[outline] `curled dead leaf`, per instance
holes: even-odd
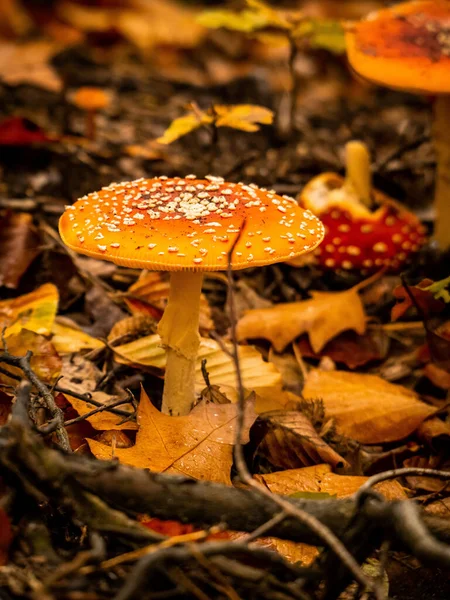
[[[322,463],[328,463],[332,468],[348,466],[347,462],[322,439],[313,426],[309,418],[300,410],[273,411],[260,414],[260,418],[264,420],[269,427],[269,431],[264,437],[257,451],[264,456],[274,465],[278,467],[290,469]]]

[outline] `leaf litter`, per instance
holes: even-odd
[[[394,93],[382,99],[358,86],[354,96],[339,59],[327,59],[340,85],[327,85],[310,54],[317,44],[324,51],[341,52],[341,22],[270,9],[263,3],[251,0],[242,14],[222,9],[202,13],[175,2],[124,2],[103,2],[101,7],[79,2],[58,2],[55,13],[41,20],[46,41],[11,41],[11,37],[32,30],[35,14],[13,1],[0,26],[9,30],[0,66],[0,79],[15,103],[5,105],[4,142],[29,153],[25,162],[10,153],[15,169],[1,159],[5,180],[0,191],[0,323],[8,351],[17,356],[32,350],[31,368],[54,392],[68,426],[73,450],[153,471],[232,485],[236,483],[233,450],[238,410],[226,285],[221,277],[207,277],[201,302],[201,349],[196,371],[197,391],[202,400],[188,417],[168,417],[159,411],[166,354],[155,331],[167,301],[168,281],[158,273],[140,273],[88,259],[76,260],[67,271],[55,272],[56,257],[68,266],[70,259],[41,228],[43,220],[54,227],[64,204],[107,183],[146,175],[209,171],[214,128],[220,131],[214,170],[233,180],[259,183],[295,195],[318,171],[342,168],[341,151],[350,131],[380,141],[379,160],[374,166],[383,185],[396,187],[415,207],[430,194],[432,166],[426,141],[407,153],[401,150],[426,132],[428,109],[421,104],[405,106],[403,97]],[[239,356],[247,400],[244,439],[254,477],[275,493],[319,500],[350,497],[370,474],[352,455],[354,448],[383,457],[383,469],[400,465],[447,469],[449,363],[448,262],[427,259],[423,253],[420,265],[408,273],[410,295],[400,277],[381,275],[380,290],[369,299],[354,274],[320,273],[309,267],[283,265],[236,274]],[[305,73],[303,95],[313,89],[313,104],[304,103],[297,123],[302,135],[287,143],[278,121],[276,93],[289,87],[285,34],[294,28],[306,54],[297,61]],[[57,108],[62,89],[95,84],[113,93],[112,106],[99,117],[97,141],[84,141],[84,116],[64,99],[61,121],[53,118],[47,104]],[[429,510],[448,517],[447,489],[441,480],[409,475],[400,482],[385,482],[376,487],[389,500],[417,497]],[[317,548],[265,536],[262,545],[276,550],[290,562],[308,563],[318,554]],[[0,422],[7,423],[21,370],[8,365],[8,374],[0,373]],[[12,557],[11,541],[20,528],[7,517],[0,488],[0,564]],[[406,365],[395,384],[385,381],[389,361]],[[169,535],[190,534],[192,526],[177,524]],[[245,36],[267,27],[278,30],[278,41],[272,34]],[[319,108],[318,86],[325,90],[326,112]],[[255,72],[255,64],[263,75],[238,81],[235,76]],[[70,47],[69,39],[86,41],[84,52]],[[342,87],[349,91],[349,105],[342,108]],[[139,52],[130,61],[126,44]],[[229,82],[227,93],[213,86]],[[238,541],[242,533],[223,532]],[[157,141],[172,144],[166,152]],[[388,159],[394,149],[399,159]]]

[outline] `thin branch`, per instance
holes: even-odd
[[[375,475],[371,477],[363,484],[361,486],[354,495],[357,502],[360,502],[363,496],[378,483],[388,480],[407,475],[412,475],[430,477],[434,477],[445,480],[450,478],[450,472],[426,468],[412,467],[406,467],[383,472]]]
[[[71,448],[69,438],[67,432],[64,427],[64,416],[62,410],[57,406],[54,398],[48,387],[39,379],[31,367],[30,361],[33,353],[29,350],[24,356],[20,357],[13,356],[7,349],[7,345],[3,331],[2,338],[4,351],[0,355],[0,363],[5,363],[11,366],[19,367],[26,378],[37,390],[39,394],[43,399],[46,407],[52,418],[56,420],[58,424],[55,430],[58,442],[62,449],[67,452],[71,452]]]
[[[234,251],[245,228],[246,223],[245,218],[240,227],[239,232],[228,253],[227,273],[228,285],[228,305],[231,324],[230,331],[230,336],[233,348],[231,354],[234,363],[237,381],[238,399],[237,405],[238,409],[234,451],[236,466],[239,476],[244,483],[264,496],[270,499],[285,512],[308,527],[321,538],[325,545],[333,551],[361,585],[366,589],[373,591],[377,600],[381,600],[385,597],[383,590],[378,584],[367,577],[355,559],[335,534],[315,517],[295,507],[280,497],[274,495],[266,488],[256,481],[248,470],[244,455],[242,441],[245,413],[245,394],[240,363],[236,330],[237,316],[234,294],[234,285],[232,273],[232,259]]]

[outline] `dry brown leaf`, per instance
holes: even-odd
[[[95,365],[82,356],[78,354],[71,357],[63,357],[62,377],[59,384],[63,387],[80,394],[89,393],[94,400],[103,404],[110,402],[114,398],[120,396],[127,397],[123,390],[119,390],[118,396],[113,397],[101,391],[95,391],[96,385],[102,375]],[[97,430],[130,430],[137,429],[137,424],[133,421],[127,421],[122,424],[123,417],[111,413],[107,411],[104,411],[87,418],[90,424]],[[79,415],[84,415],[96,408],[96,406],[76,398],[68,393],[63,393],[66,398]],[[128,411],[132,413],[134,409],[130,404],[120,405],[120,409]]]
[[[188,416],[174,417],[160,413],[152,404],[146,393],[142,391],[138,412],[139,429],[134,447],[124,449],[116,448],[115,456],[122,463],[159,472],[177,473],[197,479],[213,481],[220,483],[231,484],[230,475],[237,414],[237,406],[230,404],[215,405],[200,403]],[[111,459],[111,448],[93,440],[88,440],[91,451],[98,458],[105,460]],[[244,435],[244,444],[248,437],[249,430],[256,417],[253,406],[253,402],[250,397],[246,403]]]
[[[310,399],[322,399],[326,416],[335,420],[337,431],[341,434],[365,444],[387,443],[405,438],[417,429],[420,424],[436,410],[420,401],[416,393],[402,386],[390,383],[377,376],[373,375],[335,371],[330,372],[313,370],[308,375],[303,392],[304,397]]]
[[[16,289],[22,276],[36,256],[41,252],[39,236],[33,224],[33,218],[31,214],[25,213],[9,212],[0,219],[0,286],[4,286]]]
[[[239,340],[264,338],[270,340],[276,350],[280,352],[284,350],[288,344],[304,333],[308,333],[310,342],[314,352],[320,352],[326,343],[345,330],[353,330],[360,334],[364,334],[366,327],[366,318],[363,305],[358,294],[358,287],[342,292],[311,292],[312,299],[299,302],[280,304],[271,308],[248,311],[239,321],[237,327],[237,335]]]
[[[258,448],[258,453],[262,454],[274,465],[281,468],[293,469],[326,462],[334,468],[348,466],[348,463],[321,438],[306,415],[299,410],[290,411],[272,411],[259,416],[271,427]]]
[[[6,328],[5,332],[5,337],[18,333],[24,328],[30,331],[43,335],[49,335],[55,319],[59,297],[58,290],[55,285],[48,283],[41,286],[32,292],[9,300],[0,301],[0,329]]]
[[[305,468],[286,470],[264,475],[256,475],[255,478],[267,486],[272,493],[283,495],[292,495],[299,492],[310,492],[326,494],[340,498],[344,498],[353,495],[368,478],[363,476],[356,476],[338,475],[333,473],[329,465],[322,464]],[[387,481],[376,485],[375,489],[385,496],[389,500],[406,499],[406,493],[400,484],[396,481]]]
[[[405,476],[408,486],[413,490],[418,490],[438,493],[444,490],[448,491],[448,482],[442,479],[411,474]],[[450,465],[444,463],[440,457],[434,456],[427,457],[421,456],[414,456],[403,460],[403,466],[408,468],[429,469],[435,469],[447,471]]]
[[[62,82],[55,70],[50,66],[50,59],[61,49],[61,45],[54,42],[42,40],[20,44],[4,42],[0,43],[0,79],[9,85],[14,86],[24,84],[33,85],[57,93],[61,91],[62,87]]]
[[[44,382],[50,384],[55,383],[61,371],[62,364],[61,360],[52,343],[44,337],[26,329],[22,329],[19,334],[10,335],[7,339],[7,348],[10,353],[15,356],[24,356],[29,351],[33,352],[30,361],[31,367],[39,378]],[[10,385],[17,385],[17,380],[10,378],[5,375],[0,373],[0,382]],[[23,375],[22,371],[19,367],[7,366],[7,370],[12,373],[19,376]]]

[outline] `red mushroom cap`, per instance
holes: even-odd
[[[416,216],[402,206],[379,191],[373,189],[373,196],[379,208],[372,213],[364,204],[355,201],[343,191],[344,179],[335,173],[324,173],[308,183],[301,194],[299,199],[302,206],[310,210],[319,216],[325,227],[325,238],[321,246],[315,250],[315,256],[319,264],[325,268],[334,269],[373,271],[386,267],[393,271],[399,270],[411,254],[417,251],[425,241],[425,229]],[[343,193],[333,195],[332,191],[342,189]]]

